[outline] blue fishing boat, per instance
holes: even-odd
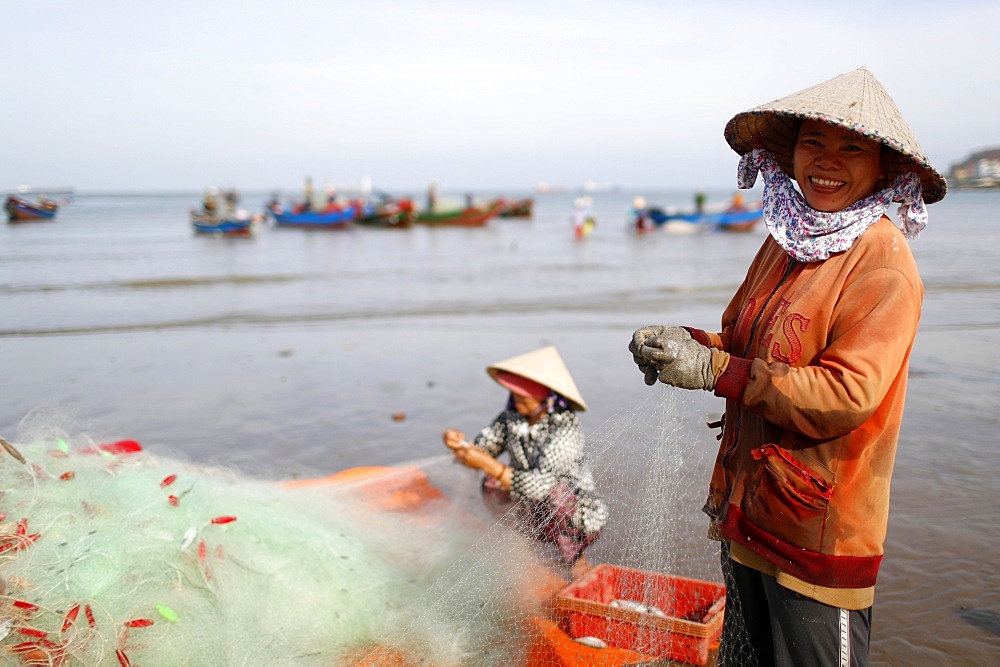
[[[342,228],[350,225],[357,214],[357,207],[351,206],[332,208],[316,211],[302,211],[290,210],[279,204],[271,206],[269,210],[277,226],[317,229],[325,229]]]
[[[695,213],[668,211],[657,208],[650,208],[645,212],[657,227],[661,227],[672,233],[692,233],[701,231],[750,232],[762,218],[762,206],[758,202],[742,208],[721,210],[722,211]]]
[[[48,220],[53,220],[59,207],[55,201],[45,198],[40,198],[36,204],[9,194],[5,206],[9,222]]]
[[[259,221],[259,217],[241,216],[227,217],[221,218],[203,213],[191,211],[191,221],[195,234],[222,236],[250,236],[253,231],[254,224]]]

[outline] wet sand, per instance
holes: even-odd
[[[100,439],[134,438],[156,451],[276,478],[321,475],[358,465],[396,464],[444,454],[439,435],[446,426],[473,432],[495,416],[505,398],[483,369],[488,363],[552,343],[558,347],[591,409],[582,415],[599,481],[627,512],[629,496],[640,492],[652,457],[659,463],[673,505],[666,529],[707,568],[715,555],[700,512],[716,442],[703,423],[719,416],[722,402],[710,396],[644,385],[625,347],[634,327],[654,323],[712,327],[760,238],[637,241],[610,227],[628,200],[624,194],[603,211],[605,223],[583,245],[572,242],[562,202],[551,202],[530,222],[513,221],[478,235],[442,230],[385,240],[384,235],[274,236],[243,245],[207,245],[158,221],[152,233],[126,238],[128,261],[114,261],[115,245],[83,235],[46,265],[44,245],[19,254],[5,229],[5,293],[10,315],[0,334],[0,365],[7,379],[0,401],[0,433],[9,440],[53,424]],[[1000,457],[996,456],[998,359],[1000,273],[995,230],[979,223],[990,202],[957,198],[914,247],[927,288],[924,315],[912,359],[907,408],[894,477],[889,531],[874,612],[871,664],[991,664],[1000,652],[1000,575],[996,566],[1000,535],[994,509],[1000,488]],[[611,563],[626,558],[611,526],[593,556]],[[665,433],[659,421],[676,409],[683,415],[676,432]],[[724,265],[692,261],[710,250]],[[385,269],[369,258],[377,251],[387,254]],[[79,244],[89,244],[92,257],[73,254]],[[627,533],[627,513],[616,530]],[[323,272],[342,271],[327,283]],[[304,257],[293,269],[289,257]]]

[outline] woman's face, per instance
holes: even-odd
[[[539,400],[533,397],[511,392],[514,402],[514,406],[518,413],[525,416],[529,416],[536,412],[542,404]]]
[[[839,211],[872,194],[876,183],[882,174],[881,155],[881,143],[844,128],[833,126],[820,121],[805,120],[800,128],[793,156],[794,176],[806,201],[811,208],[824,212],[834,212]]]

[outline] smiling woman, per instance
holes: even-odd
[[[764,217],[769,233],[723,316],[719,334],[688,327],[649,326],[635,330],[630,348],[646,382],[710,391],[727,400],[719,452],[704,509],[720,542],[728,596],[719,661],[729,664],[867,664],[875,581],[882,561],[889,507],[889,487],[903,415],[909,362],[922,306],[924,287],[905,239],[915,238],[927,223],[924,203],[940,200],[947,190],[944,180],[929,164],[891,98],[867,69],[862,68],[736,116],[726,125],[726,139],[741,156],[740,187],[751,187],[759,171],[764,176]],[[885,214],[893,201],[900,202],[901,232]]]

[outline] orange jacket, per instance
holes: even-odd
[[[921,311],[923,288],[914,259],[901,232],[885,217],[862,234],[850,249],[817,263],[794,262],[769,236],[761,246],[744,281],[724,313],[720,335],[692,330],[695,339],[733,355],[714,392],[727,398],[724,429],[705,508],[719,534],[746,547],[793,576],[821,586],[837,588],[873,587],[882,557],[888,517],[890,482],[904,405],[909,358]]]

